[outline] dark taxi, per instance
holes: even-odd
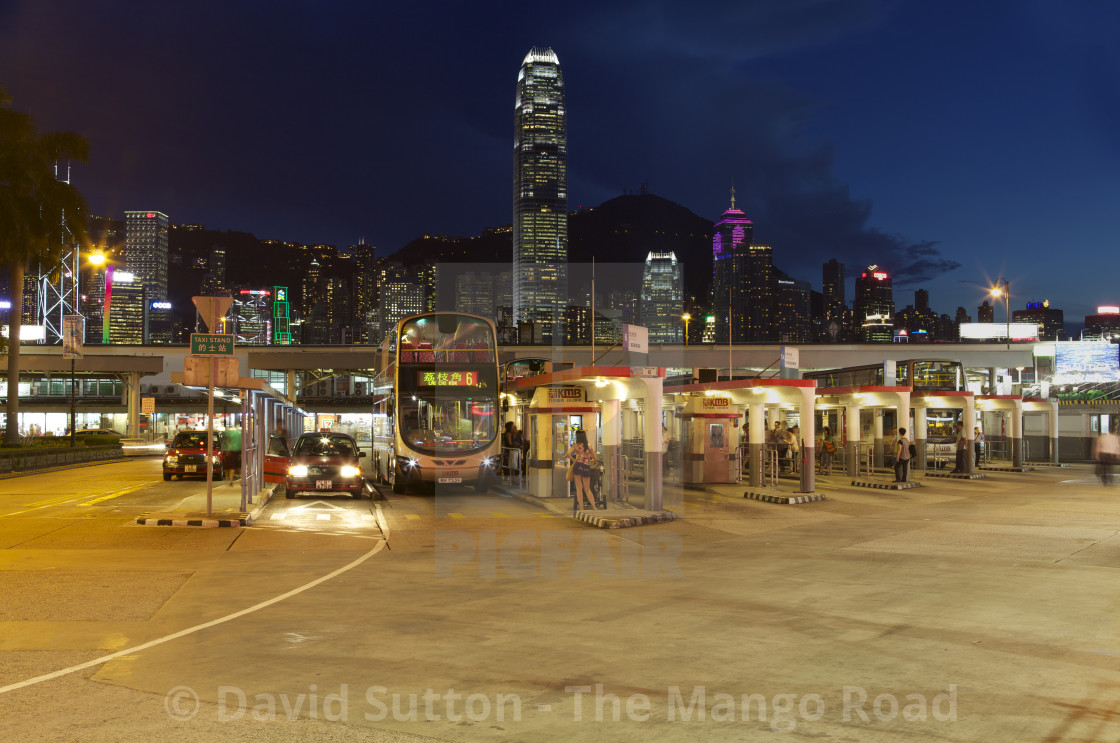
[[[177,474],[180,478],[189,477],[206,477],[207,467],[205,444],[207,435],[207,431],[182,431],[177,433],[169,445],[163,461],[163,479],[167,481]],[[210,453],[213,459],[213,475],[215,479],[222,479],[221,432],[215,432]]]
[[[361,498],[363,491],[364,481],[359,459],[366,456],[365,452],[360,452],[355,440],[347,433],[303,433],[296,442],[292,450],[286,480],[286,498],[292,498],[300,492],[329,493],[348,493],[354,498]]]

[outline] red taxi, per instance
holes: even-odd
[[[174,438],[170,444],[163,460],[163,480],[168,481],[176,474],[181,478],[191,476],[205,477],[207,472],[206,443],[207,431],[180,431]],[[210,451],[213,462],[213,475],[216,480],[222,478],[221,433],[215,432]]]

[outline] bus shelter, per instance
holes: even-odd
[[[640,481],[645,508],[657,511],[663,509],[662,464],[662,390],[665,371],[663,367],[605,367],[589,366],[561,370],[512,380],[503,389],[504,420],[518,420],[529,438],[530,448],[526,463],[528,492],[539,497],[568,497],[569,484],[565,477],[568,465],[565,454],[575,440],[576,431],[587,431],[589,444],[603,454],[605,469],[603,485],[606,497],[617,499],[629,489],[630,466],[623,452],[623,440],[639,441],[642,449]]]
[[[832,409],[839,411],[840,419],[836,428],[844,448],[849,476],[859,477],[861,465],[861,454],[864,445],[870,447],[873,467],[880,468],[885,466],[888,459],[886,448],[890,445],[884,440],[884,412],[888,409],[894,409],[894,428],[909,428],[909,413],[911,402],[911,388],[907,386],[854,386],[818,389],[816,406],[826,418]],[[920,457],[925,443],[923,429],[914,426],[913,437]],[[869,435],[864,438],[862,421],[865,411],[870,413]],[[924,438],[920,441],[916,438],[920,433]],[[924,468],[924,456],[920,464]]]
[[[1048,457],[1044,460],[1040,457],[1033,457],[1037,462],[1046,461],[1052,464],[1059,464],[1059,408],[1058,401],[1038,398],[1023,398],[1022,404],[1023,413],[1043,413],[1047,420]],[[1027,458],[1028,452],[1024,452],[1024,458]]]
[[[976,418],[976,400],[973,392],[960,390],[949,391],[938,390],[936,391],[924,391],[912,394],[910,403],[914,414],[914,435],[918,458],[916,468],[924,470],[927,463],[927,445],[928,433],[927,417],[930,410],[962,410],[963,429],[966,439],[966,455],[964,459],[964,474],[971,475],[974,469],[973,457],[974,429]]]
[[[670,390],[681,426],[684,483],[734,481],[724,478],[738,466],[739,421],[743,412],[747,414],[747,451],[750,485],[759,488],[764,484],[764,450],[767,443],[767,419],[782,420],[789,411],[795,410],[799,413],[800,493],[813,493],[815,486],[815,408],[816,380],[775,379],[745,379],[683,385]]]
[[[1024,442],[1024,415],[1029,412],[1034,413],[1040,412],[1047,415],[1048,443],[1048,452],[1047,461],[1058,464],[1058,406],[1057,401],[1038,399],[1026,399],[1018,395],[981,395],[976,398],[977,409],[983,412],[998,411],[1005,415],[1009,424],[1005,433],[1008,443],[1008,458],[1013,468],[1022,468],[1027,457]]]

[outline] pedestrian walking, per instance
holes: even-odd
[[[955,425],[957,435],[956,444],[956,453],[955,466],[951,473],[964,473],[967,467],[967,440],[962,423],[958,421]]]
[[[1094,455],[1097,461],[1097,473],[1102,484],[1107,486],[1112,484],[1112,469],[1117,460],[1120,459],[1120,436],[1110,430],[1100,432],[1094,446]]]
[[[895,482],[907,482],[909,469],[910,457],[910,444],[909,440],[906,436],[906,429],[899,427],[895,450],[895,461],[894,465],[895,473]]]
[[[228,486],[233,486],[235,479],[240,479],[242,460],[242,433],[240,428],[229,428],[220,434],[220,438],[222,453],[222,462],[223,472]]]
[[[974,427],[974,448],[975,460],[974,467],[978,469],[980,465],[984,440],[984,435],[979,427]]]

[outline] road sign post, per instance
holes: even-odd
[[[211,449],[214,436],[213,415],[214,404],[215,354],[233,355],[233,336],[215,333],[233,302],[232,297],[212,297],[196,296],[191,299],[210,332],[206,334],[191,334],[191,353],[208,355],[210,360],[210,369],[208,386],[207,431],[207,516],[212,515],[213,471],[213,460]],[[206,350],[195,350],[204,345]],[[195,346],[197,336],[199,346]]]

